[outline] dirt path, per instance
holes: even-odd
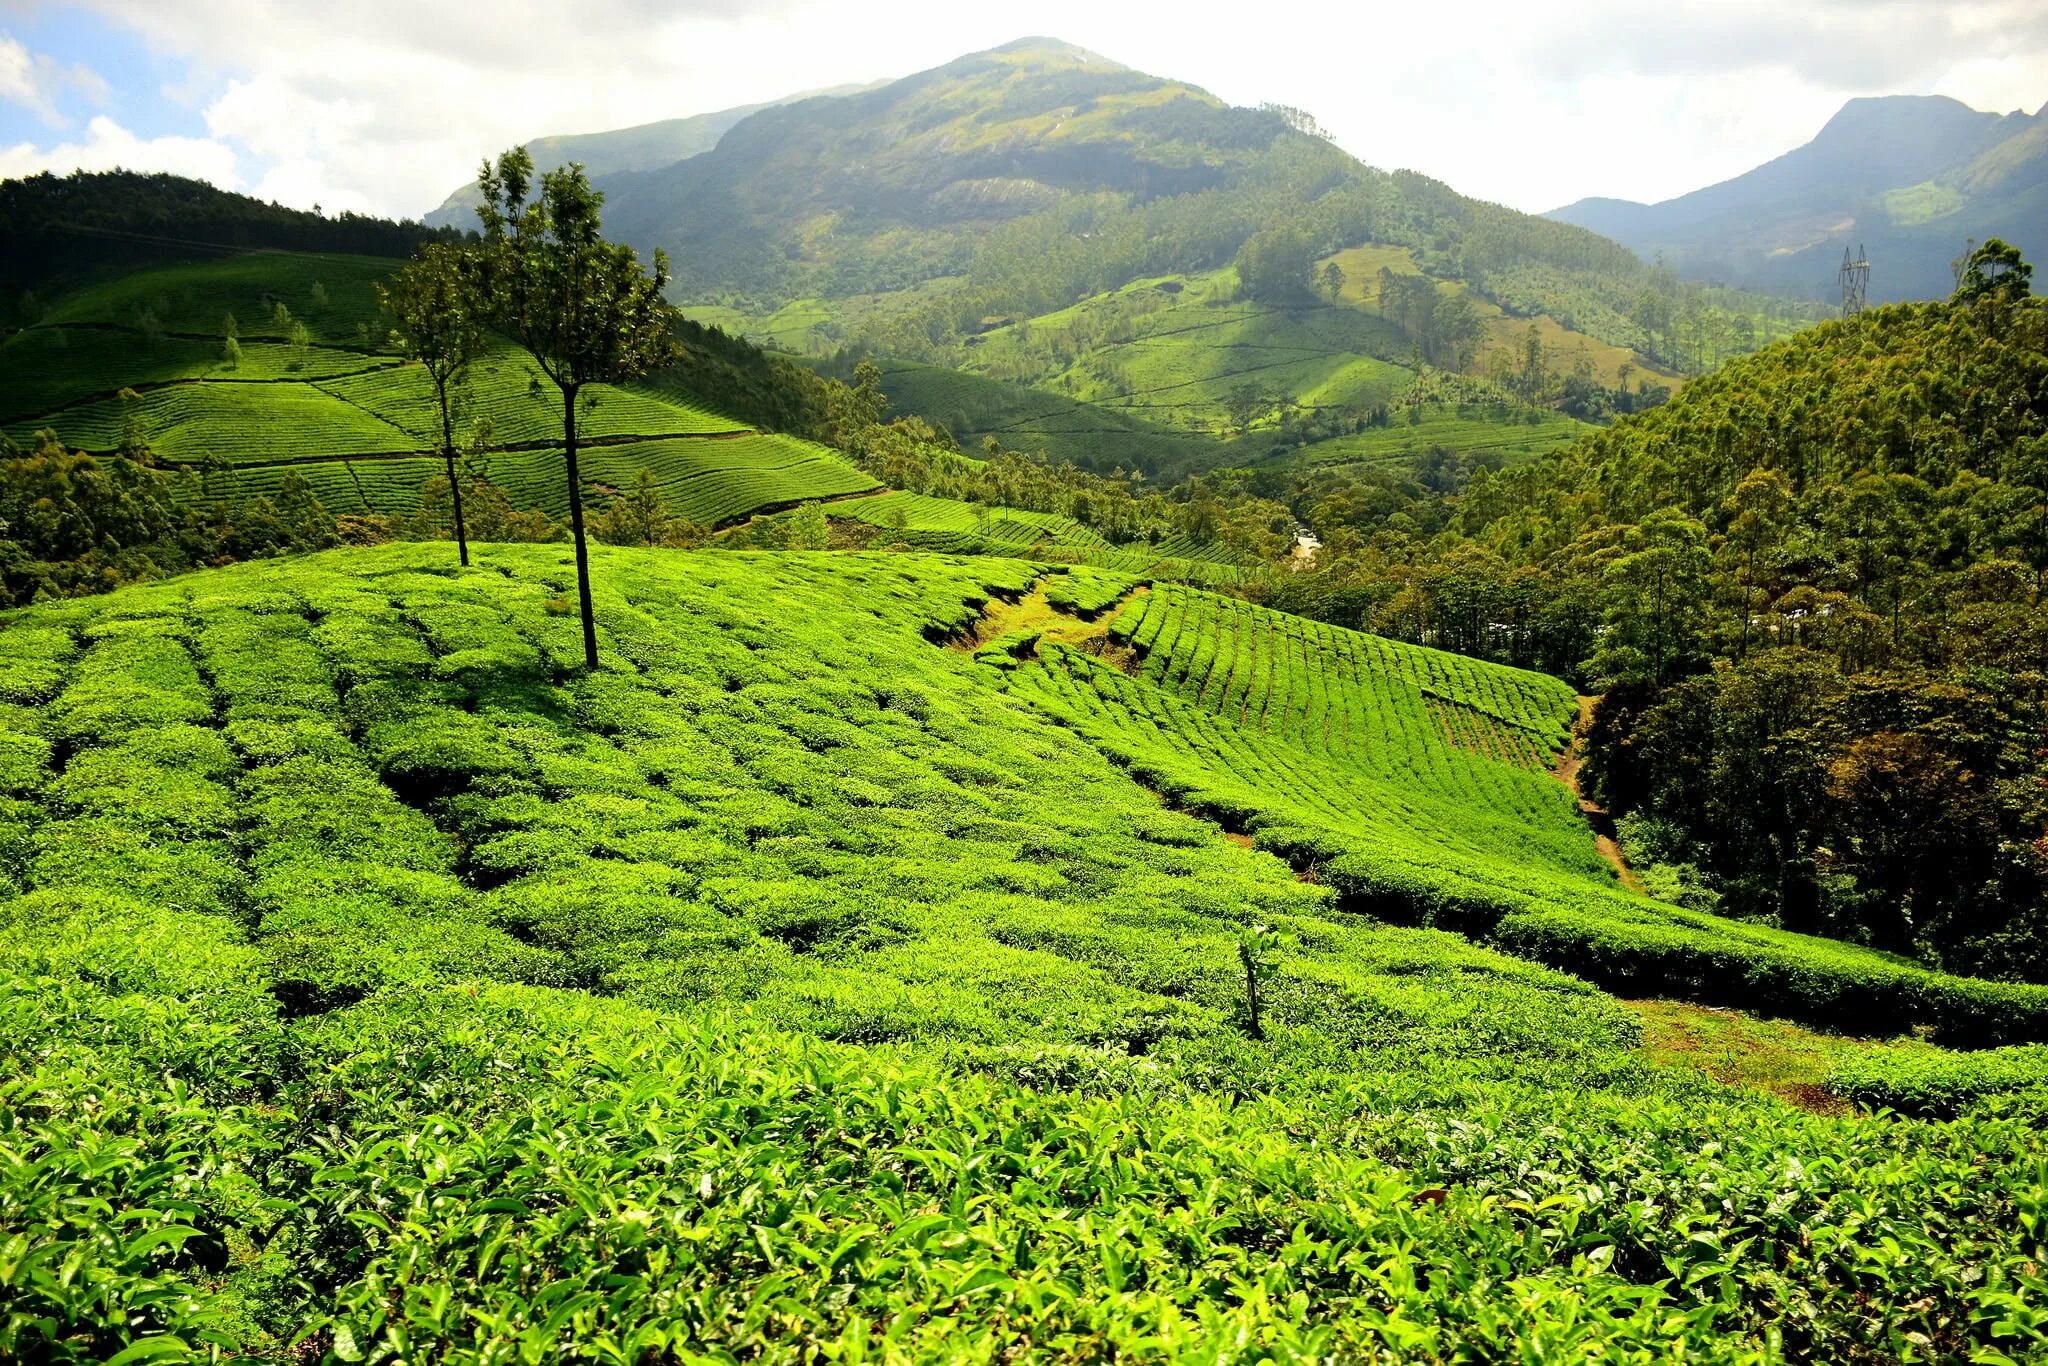
[[[1616,828],[1613,819],[1606,810],[1585,796],[1579,778],[1584,759],[1579,751],[1580,739],[1589,720],[1596,697],[1579,696],[1579,720],[1574,729],[1573,743],[1559,758],[1551,772],[1573,792],[1583,816],[1594,834],[1597,851],[1616,871],[1623,886],[1639,893],[1644,892],[1643,884],[1628,864],[1615,836]]]

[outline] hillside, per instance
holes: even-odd
[[[1218,441],[1044,389],[989,378],[972,372],[905,362],[883,363],[881,379],[894,416],[921,415],[949,430],[966,451],[979,450],[991,437],[1007,447],[1034,451],[1055,462],[1066,461],[1094,470],[1139,469],[1157,476],[1205,468],[1229,458],[1229,452]],[[820,369],[841,379],[851,376],[850,366],[821,361]]]
[[[2034,1055],[1844,1045],[1868,1091],[1961,1120],[1814,1113],[1644,1060],[1634,1017],[1581,981],[1437,930],[1396,928],[1359,911],[1427,918],[1623,978],[1657,964],[1677,990],[1741,988],[1805,1014],[1985,1039],[2048,1033],[2045,993],[1939,978],[1860,951],[1669,912],[1616,890],[1548,763],[1575,702],[1555,681],[1108,576],[1078,580],[1015,560],[597,551],[603,667],[582,673],[562,547],[482,547],[470,572],[431,544],[236,567],[0,619],[9,847],[0,1086],[25,1162],[0,1163],[0,1211],[73,1274],[9,1282],[5,1348],[30,1357],[96,1358],[129,1341],[334,1354],[592,1352],[600,1335],[638,1355],[889,1349],[909,1356],[1185,1354],[1250,1335],[1279,1355],[1439,1357],[1541,1341],[1560,1354],[1839,1359],[1872,1343],[2026,1357],[2041,1247],[2028,1222],[2042,1120],[2035,1071]]]
[[[1949,264],[1969,239],[2005,238],[2035,257],[2048,255],[2048,141],[2048,107],[2038,113],[1987,114],[1940,95],[1851,99],[1809,143],[1736,178],[1654,205],[1607,199],[1588,199],[1554,211],[1551,216],[1609,236],[1647,257],[1660,253],[1685,275],[1763,289],[1788,289],[1815,300],[1840,298],[1836,275],[1844,248],[1867,248],[1872,263],[1870,298],[1887,301],[1943,298],[1953,286]]]
[[[1324,541],[1311,568],[1258,584],[1258,599],[1304,615],[1558,674],[1602,697],[1588,721],[1587,791],[1618,819],[1623,846],[1665,898],[1765,923],[1840,936],[1951,969],[2048,982],[2048,788],[2041,783],[2048,724],[2040,683],[2048,658],[2048,306],[2004,288],[1974,302],[1894,305],[1815,327],[1690,383],[1670,402],[1520,463],[1477,469],[1435,461],[1405,479],[1368,465],[1263,468],[1246,489],[1282,498]]]
[[[51,300],[38,324],[0,341],[0,432],[25,448],[38,430],[53,429],[70,447],[105,454],[138,437],[165,469],[195,475],[203,498],[230,501],[275,492],[294,475],[332,512],[405,517],[419,510],[423,484],[441,471],[438,410],[423,370],[390,352],[374,288],[396,268],[387,258],[269,252],[123,274]],[[876,484],[835,451],[794,437],[766,433],[703,407],[679,377],[657,376],[630,390],[599,386],[582,428],[592,441],[583,466],[593,492],[626,488],[639,468],[651,469],[673,516],[714,526],[768,507],[868,490]],[[461,435],[473,437],[469,459],[521,507],[563,515],[568,499],[559,474],[560,408],[529,358],[502,342],[476,368],[463,395]],[[230,319],[237,335],[232,359],[227,350]]]

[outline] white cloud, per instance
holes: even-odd
[[[0,31],[0,100],[28,109],[49,127],[63,127],[69,123],[61,108],[60,97],[74,91],[96,107],[104,105],[109,93],[106,83],[94,70],[81,64],[64,65],[43,54],[31,53],[23,43]]]
[[[237,159],[233,149],[215,140],[173,136],[142,139],[106,116],[96,116],[88,123],[85,140],[41,148],[27,142],[0,148],[0,179],[19,177],[47,170],[61,174],[76,170],[101,171],[118,168],[171,172],[208,181],[223,188],[240,189],[236,173]]]
[[[388,0],[90,0],[99,10],[140,31],[157,51],[186,56],[212,138],[244,153],[264,190],[290,202],[418,215],[470,177],[478,160],[526,137],[613,128],[779,97],[798,90],[906,74],[1031,32],[1062,37],[1147,71],[1193,81],[1238,104],[1274,100],[1312,109],[1348,149],[1379,166],[1420,169],[1466,192],[1540,211],[1591,193],[1657,199],[1732,175],[1808,140],[1849,95],[1940,91],[1985,108],[2037,107],[2048,98],[2048,7],[2035,0],[1670,0],[1647,9],[1637,0],[1583,0],[1561,7],[1506,0],[1335,6],[1316,0],[1265,0],[1251,16],[1234,0],[1032,0],[1032,4],[905,0],[856,7],[819,0],[500,0],[487,7]]]

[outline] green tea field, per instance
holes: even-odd
[[[102,453],[139,439],[165,467],[199,471],[204,496],[225,500],[275,490],[288,474],[303,477],[331,511],[406,515],[419,508],[422,483],[440,472],[440,414],[426,373],[389,352],[374,287],[395,268],[388,260],[265,252],[206,264],[139,271],[61,297],[39,323],[0,341],[0,431],[25,446],[39,429],[53,429],[69,447]],[[579,419],[589,491],[625,488],[638,468],[652,469],[672,514],[708,526],[769,507],[860,492],[877,486],[836,452],[793,437],[757,432],[651,383],[641,387],[593,386]],[[460,394],[457,436],[519,506],[564,514],[559,397],[527,356],[502,340],[473,369]]]
[[[1107,569],[931,554],[594,551],[601,667],[583,669],[566,547],[480,545],[470,570],[433,542],[252,563],[8,613],[0,628],[0,1354],[12,1359],[653,1360],[2031,1360],[2048,1348],[2043,1064],[2048,992],[1912,971],[1867,951],[1676,912],[1619,890],[1550,764],[1577,703],[1555,680],[1316,624]],[[1815,1111],[1646,1056],[1637,1016],[1610,994],[1656,971],[1661,993],[1714,1004],[1731,980],[1779,1014],[2003,1048],[1978,1054],[1846,1040],[1831,1050],[1847,1092],[1889,1109]]]

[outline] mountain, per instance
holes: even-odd
[[[1333,145],[1300,110],[1234,107],[1190,83],[1145,73],[1055,38],[1024,38],[849,97],[801,100],[743,117],[707,152],[655,169],[599,175],[608,231],[642,249],[665,248],[675,265],[673,296],[701,320],[816,358],[849,349],[1026,386],[1197,435],[1259,433],[1259,453],[1349,431],[1411,392],[1427,370],[1462,370],[1459,400],[1495,409],[1572,404],[1579,418],[1627,410],[1680,386],[1684,376],[1808,322],[1796,307],[1735,294],[1695,298],[1622,245],[1582,229],[1469,198],[1421,174],[1375,170]],[[1254,291],[1240,267],[1250,251],[1279,269]],[[1257,394],[1238,410],[1230,400],[1249,385]]]
[[[1871,261],[1870,295],[1873,301],[1941,297],[1953,287],[1949,263],[1969,238],[2005,237],[2031,256],[2048,255],[2048,107],[2036,115],[1983,113],[1944,96],[1894,96],[1851,100],[1805,145],[1736,178],[1654,205],[1611,199],[1584,199],[1549,215],[1616,239],[1645,255],[1661,255],[1682,274],[1759,288],[1790,289],[1812,298],[1837,297],[1836,275],[1844,248],[1867,248]]]
[[[1189,83],[1148,75],[1062,41],[1028,37],[844,99],[798,101],[741,119],[710,152],[654,170],[599,175],[609,229],[642,248],[665,247],[676,259],[678,296],[700,302],[743,302],[755,310],[804,298],[840,301],[913,293],[868,313],[926,312],[938,293],[946,321],[972,332],[986,313],[1028,314],[1066,306],[1139,277],[1224,267],[1257,231],[1286,227],[1305,233],[1325,254],[1370,239],[1414,246],[1425,271],[1449,278],[1488,277],[1502,301],[1535,302],[1544,291],[1515,273],[1537,264],[1574,276],[1637,278],[1642,262],[1599,237],[1465,198],[1422,175],[1375,172],[1328,142],[1297,114],[1275,108],[1235,108]]]
[[[819,96],[845,95],[872,87],[861,85],[846,85],[806,92],[771,101],[602,132],[538,137],[525,144],[540,172],[576,161],[592,176],[659,168],[712,149],[727,130],[748,116],[777,105]],[[451,192],[439,206],[424,216],[427,225],[473,228],[479,200],[474,183],[466,183]]]

